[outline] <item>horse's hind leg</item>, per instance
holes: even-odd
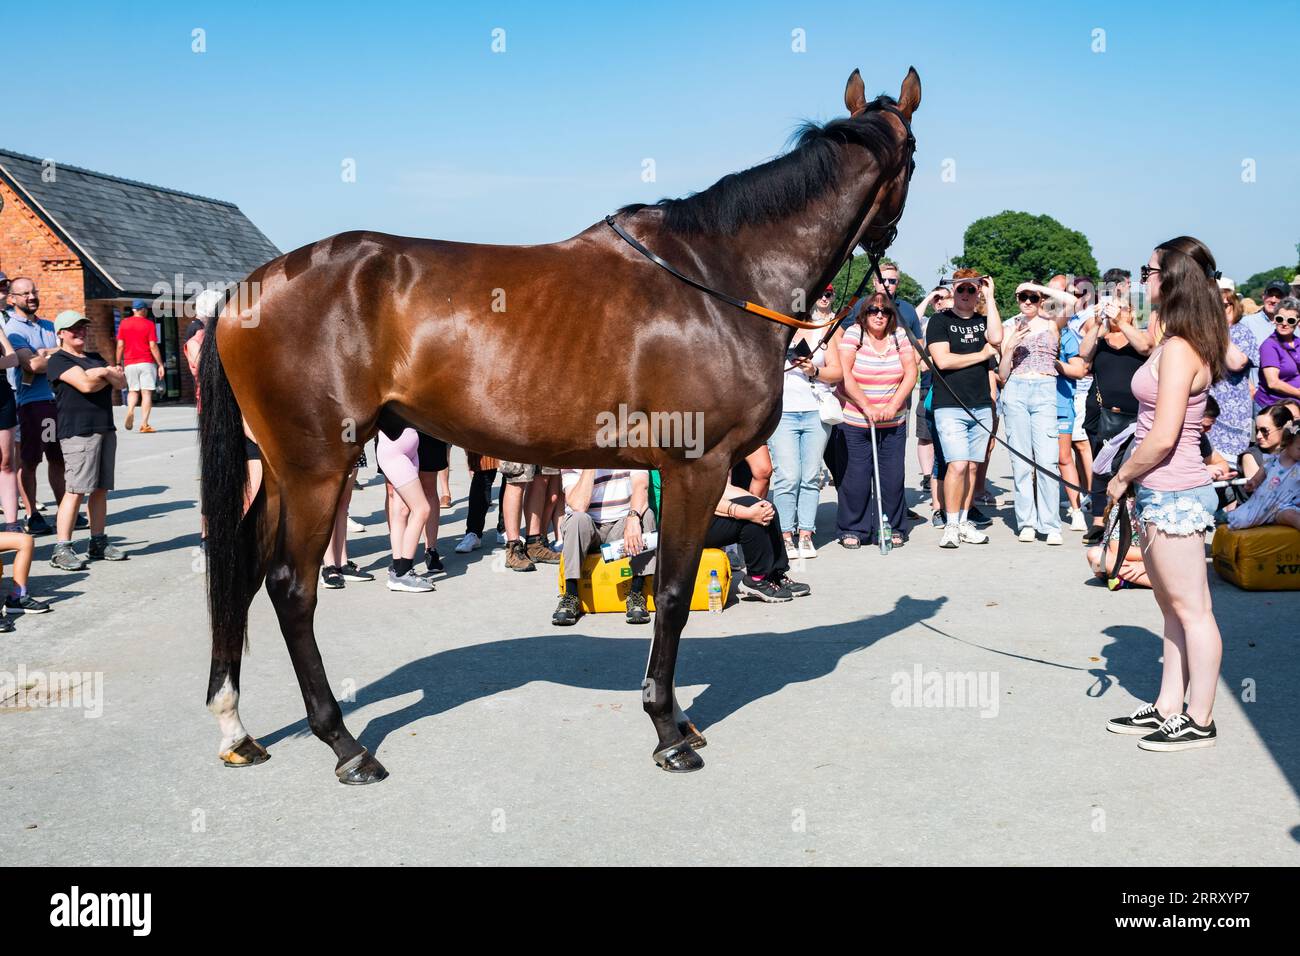
[[[702,768],[703,760],[694,750],[705,742],[676,701],[674,678],[680,635],[689,614],[691,596],[708,526],[724,487],[728,460],[717,455],[663,470],[663,499],[660,542],[655,575],[655,632],[643,685],[643,707],[653,722],[660,741],[652,757],[663,769],[675,772],[688,772]]]
[[[338,761],[335,772],[342,784],[365,784],[383,780],[388,774],[384,767],[355,740],[343,723],[341,711],[329,685],[314,633],[313,620],[316,606],[319,568],[331,534],[335,510],[349,471],[345,468],[337,475],[295,472],[275,476],[279,486],[280,526],[268,566],[266,582],[299,683],[312,732],[333,749]]]
[[[227,660],[214,652],[211,662],[210,676],[206,699],[208,709],[217,719],[221,735],[218,756],[227,767],[245,767],[260,764],[270,759],[270,755],[262,745],[246,731],[239,716],[240,672],[243,649],[242,638],[231,642],[231,655]],[[260,558],[241,562],[246,577],[241,583],[241,622],[246,620],[248,607],[263,581]],[[253,512],[248,519],[255,529],[265,515],[266,500],[264,496],[253,503]]]

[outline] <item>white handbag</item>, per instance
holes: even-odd
[[[843,410],[840,402],[833,390],[819,390],[813,385],[813,390],[817,400],[819,416],[822,422],[831,426],[844,423]]]

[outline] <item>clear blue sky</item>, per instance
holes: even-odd
[[[1089,236],[1101,267],[1141,265],[1154,243],[1185,232],[1205,239],[1234,278],[1295,260],[1300,233],[1300,108],[1295,58],[1285,53],[1300,7],[1296,2],[1019,4],[798,2],[585,4],[341,3],[11,3],[5,12],[4,101],[28,108],[8,116],[0,144],[10,149],[236,202],[284,251],[350,227],[485,242],[542,242],[568,237],[623,203],[685,194],[779,153],[798,121],[842,115],[844,82],[860,66],[870,92],[896,93],[910,63],[923,79],[923,104],[914,119],[919,165],[893,254],[922,282],[934,277],[973,219],[1009,208],[1049,214]],[[191,52],[193,29],[206,30],[207,53]],[[506,53],[491,52],[492,29],[505,29]],[[356,159],[357,182],[340,179],[343,159]],[[790,50],[795,28],[806,31],[807,53]],[[1241,182],[1245,158],[1255,159],[1257,182]],[[940,181],[943,160],[955,160],[956,182]],[[1106,52],[1091,52],[1095,28],[1106,30]],[[640,179],[645,158],[655,159],[657,182]]]

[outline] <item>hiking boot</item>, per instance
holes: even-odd
[[[38,511],[28,517],[26,531],[29,535],[36,536],[40,536],[47,535],[53,532],[53,529],[42,514]]]
[[[75,552],[71,544],[66,543],[57,544],[51,557],[51,564],[56,568],[67,571],[78,571],[85,570],[88,565],[87,561]]]
[[[809,584],[794,581],[787,575],[782,574],[777,583],[792,594],[794,598],[810,595],[811,591]]]
[[[122,561],[127,559],[127,555],[115,546],[109,543],[107,533],[98,535],[91,535],[88,550],[88,559],[93,560]]]
[[[630,624],[648,624],[651,620],[651,616],[648,610],[645,596],[643,592],[629,591],[626,602],[626,621]]]
[[[348,561],[343,565],[337,568],[343,580],[347,582],[360,583],[375,581],[374,575],[362,570],[352,561]]]
[[[558,564],[563,556],[560,552],[553,549],[543,540],[539,539],[526,545],[526,554],[530,560],[538,564]]]
[[[582,613],[580,601],[577,595],[566,593],[560,596],[559,602],[552,618],[552,624],[556,626],[570,626],[576,623]]]
[[[771,578],[765,578],[759,581],[747,575],[740,579],[738,586],[738,592],[742,595],[748,596],[769,603],[785,603],[793,600],[793,596],[790,591]]]
[[[325,566],[322,568],[321,581],[323,586],[328,589],[340,589],[345,587],[345,581],[342,575],[341,570],[338,566]]]
[[[529,572],[536,570],[536,566],[529,557],[524,542],[520,539],[516,539],[507,543],[506,552],[506,567],[514,571]]]
[[[26,613],[38,614],[50,612],[51,608],[46,602],[36,599],[29,594],[25,594],[21,599],[11,593],[5,600],[4,605],[5,609],[20,610]]]

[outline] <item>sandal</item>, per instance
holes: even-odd
[[[900,532],[894,532],[891,536],[891,547],[899,547],[907,543],[905,538]]]
[[[857,536],[851,535],[845,535],[840,537],[839,544],[846,549],[857,549],[861,547],[861,541]]]

